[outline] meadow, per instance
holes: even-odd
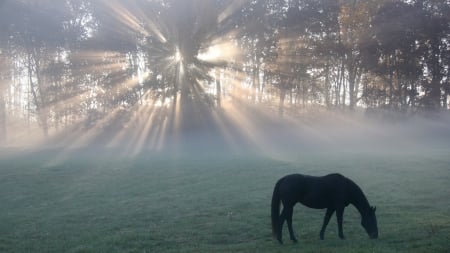
[[[287,159],[251,154],[191,154],[151,153],[123,159],[113,154],[91,152],[69,156],[64,159],[55,159],[60,150],[47,150],[22,154],[9,154],[6,150],[0,158],[0,252],[256,252],[450,252],[450,158],[448,150],[429,150],[425,152],[326,152],[302,153]],[[294,228],[300,241],[297,245],[289,241],[286,226],[284,231],[285,245],[280,245],[272,238],[270,224],[270,202],[274,184],[282,176],[292,173],[323,175],[332,172],[339,172],[351,178],[360,185],[372,205],[377,206],[379,240],[370,240],[360,225],[360,215],[352,205],[346,208],[344,216],[344,232],[347,240],[338,239],[335,215],[331,220],[326,232],[324,241],[319,240],[319,232],[325,210],[312,210],[298,204],[294,210]]]

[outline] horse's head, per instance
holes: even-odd
[[[375,216],[376,207],[370,207],[368,213],[367,213],[364,215],[363,216],[361,224],[364,228],[368,234],[370,238],[374,239],[378,238],[378,231],[376,215]]]

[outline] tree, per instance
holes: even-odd
[[[9,69],[6,67],[10,65],[6,62],[10,59],[9,58],[3,50],[1,51],[0,52],[0,84],[0,144],[6,141],[7,134],[6,121],[7,123],[6,101],[6,93],[9,76]]]
[[[44,135],[74,124],[83,124],[87,127],[100,129],[104,121],[120,121],[147,107],[155,108],[147,111],[158,112],[161,120],[151,120],[159,129],[168,124],[172,130],[176,128],[191,129],[213,120],[212,114],[216,115],[224,101],[238,103],[244,100],[262,108],[269,106],[278,110],[279,115],[298,112],[314,106],[325,107],[385,107],[406,111],[420,107],[432,110],[447,107],[450,94],[449,73],[450,37],[448,0],[417,0],[413,1],[387,0],[368,1],[288,0],[246,1],[224,0],[139,0],[135,1],[115,0],[106,2],[93,0],[41,1],[21,1],[5,0],[0,3],[0,82],[0,138],[5,139],[7,123],[15,116],[28,119],[29,125],[39,125]]]
[[[339,42],[342,46],[342,62],[346,70],[348,82],[349,106],[350,110],[354,108],[358,100],[359,88],[359,83],[364,71],[361,57],[361,50],[365,43],[367,43],[368,34],[367,33],[371,16],[377,8],[378,3],[376,2],[361,1],[356,0],[352,1],[343,1],[340,6],[339,23],[340,27]],[[344,102],[345,100],[345,90],[344,92]]]
[[[442,6],[442,10],[448,9],[442,1],[417,1],[413,4],[399,1],[387,1],[379,10],[373,18],[371,29],[376,42],[375,44],[369,44],[365,51],[365,57],[366,63],[374,73],[382,77],[385,84],[383,91],[385,95],[385,102],[392,108],[400,108],[404,110],[408,106],[421,106],[428,109],[436,110],[442,106],[441,99],[445,93],[443,86],[445,82],[445,71],[447,63],[443,60],[448,49],[446,45],[448,41],[448,21],[438,11]],[[421,98],[417,99],[420,87],[424,93]],[[378,62],[373,60],[378,58]]]
[[[16,48],[24,51],[27,59],[26,64],[28,71],[29,88],[33,98],[34,107],[41,127],[45,136],[48,136],[48,100],[46,94],[48,88],[44,80],[42,73],[46,66],[48,59],[50,59],[55,49],[64,44],[63,29],[62,22],[64,15],[58,11],[61,7],[61,3],[51,4],[45,1],[25,3],[10,1],[6,1],[2,10],[7,9],[10,13],[14,13],[13,15],[6,13],[4,24],[9,43],[14,44]],[[52,13],[52,15],[46,15],[46,13]]]
[[[422,10],[422,21],[423,28],[422,33],[425,37],[422,37],[420,42],[426,49],[424,56],[424,63],[432,79],[424,83],[425,95],[423,101],[425,108],[434,110],[447,107],[447,105],[442,102],[448,93],[446,92],[445,87],[446,72],[448,72],[449,63],[447,55],[449,54],[450,49],[449,45],[450,35],[450,24],[449,11],[450,7],[448,1],[444,0],[433,1],[425,0],[420,0],[415,3],[415,5]]]
[[[218,57],[212,59],[201,57],[201,55],[224,40],[233,40],[228,34],[235,23],[231,22],[229,16],[219,17],[219,11],[229,5],[228,1],[191,0],[189,1],[170,1],[145,3],[144,9],[148,14],[146,21],[150,21],[152,29],[145,29],[148,33],[144,47],[147,51],[148,59],[148,67],[153,76],[147,85],[157,91],[158,87],[162,88],[164,96],[169,96],[172,103],[172,117],[178,117],[181,127],[191,128],[191,126],[203,121],[208,117],[210,105],[220,105],[221,95],[220,75],[213,75],[227,66],[227,61],[231,62],[230,55],[225,59]],[[204,91],[204,83],[210,84],[215,80],[216,92],[214,98]]]

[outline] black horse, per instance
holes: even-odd
[[[297,174],[284,176],[276,183],[273,194],[271,206],[272,231],[277,240],[282,244],[282,226],[286,219],[291,240],[297,242],[292,226],[293,207],[298,202],[308,207],[318,209],[327,209],[320,234],[320,239],[323,240],[325,229],[333,213],[336,211],[338,226],[339,238],[344,239],[342,225],[344,208],[350,204],[354,205],[361,215],[362,219],[361,223],[370,237],[371,238],[378,238],[378,233],[377,222],[375,214],[376,208],[369,205],[368,201],[359,186],[349,179],[339,174],[330,174],[325,176],[319,177]],[[280,202],[283,202],[283,209],[280,216]]]

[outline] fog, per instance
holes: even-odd
[[[27,141],[18,141],[2,147],[2,157],[20,153],[51,151],[55,158],[62,159],[79,155],[104,155],[113,158],[136,158],[140,156],[156,156],[161,155],[170,157],[187,156],[201,159],[210,156],[240,156],[253,155],[284,160],[292,160],[300,156],[317,155],[323,156],[345,154],[416,154],[450,150],[450,118],[448,113],[434,114],[433,117],[420,115],[407,117],[401,115],[375,118],[361,112],[328,112],[306,113],[296,118],[281,118],[269,113],[247,108],[238,119],[224,112],[220,114],[220,120],[196,122],[191,128],[181,129],[177,131],[145,132],[144,127],[129,121],[126,128],[112,129],[81,129],[67,129],[46,139],[28,139],[29,135],[25,135]]]

